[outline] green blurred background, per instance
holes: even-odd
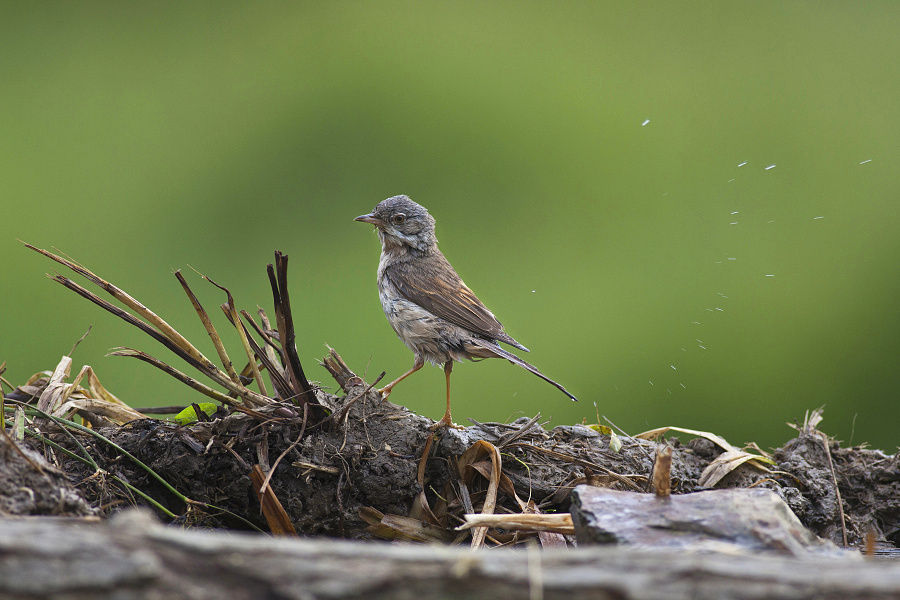
[[[211,355],[215,353],[170,270],[182,268],[223,331],[219,292],[198,278],[190,266],[231,288],[241,308],[272,307],[265,267],[276,248],[290,255],[291,290],[301,359],[311,377],[333,384],[316,362],[330,343],[358,373],[394,378],[412,365],[412,355],[395,336],[383,316],[374,283],[380,245],[370,227],[351,220],[388,196],[407,193],[435,215],[441,248],[467,282],[530,353],[526,358],[581,398],[577,405],[534,376],[501,360],[459,365],[453,375],[454,420],[504,420],[540,411],[555,424],[596,421],[598,411],[631,433],[666,424],[711,430],[738,444],[779,445],[792,435],[784,423],[826,404],[824,430],[840,438],[892,450],[898,445],[900,336],[898,249],[900,130],[900,2],[627,3],[613,2],[370,3],[80,2],[2,4],[0,19],[0,184],[2,280],[0,299],[0,355],[14,384],[55,365],[89,326],[94,330],[75,352],[75,369],[90,363],[110,390],[133,405],[187,404],[199,397],[144,363],[103,355],[114,346],[138,347],[186,369],[152,340],[44,277],[55,264],[23,248],[15,238],[65,252],[142,300]],[[443,373],[429,367],[398,387],[390,399],[436,419],[443,411]]]

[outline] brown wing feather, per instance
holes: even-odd
[[[438,251],[428,256],[418,259],[414,270],[408,261],[394,263],[384,270],[384,274],[404,297],[444,320],[469,330],[486,338],[502,341],[523,350],[528,350],[503,331],[502,325],[496,318],[464,283],[443,255]]]

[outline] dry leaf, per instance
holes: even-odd
[[[271,486],[267,486],[263,494],[258,493],[266,478],[259,464],[253,466],[250,473],[250,477],[259,498],[263,514],[273,535],[299,537],[291,521],[278,498],[275,494]]]
[[[706,488],[714,487],[723,477],[745,462],[752,461],[752,465],[767,472],[771,472],[768,468],[758,463],[759,456],[738,450],[724,452],[717,457],[706,467],[698,480],[698,486]]]
[[[493,527],[511,530],[526,531],[540,531],[553,532],[568,535],[574,535],[574,528],[570,514],[534,514],[520,513],[518,514],[464,514],[465,523],[456,528],[460,531],[470,529],[474,527]]]
[[[767,470],[763,463],[775,465],[775,461],[768,457],[747,453],[731,445],[722,437],[713,433],[671,426],[669,427],[664,427],[644,432],[635,436],[634,438],[650,440],[664,435],[670,431],[674,431],[702,437],[716,444],[727,452],[736,452],[749,456],[743,461],[753,461],[754,466],[762,469]]]

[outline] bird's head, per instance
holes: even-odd
[[[435,236],[435,221],[425,208],[413,201],[408,196],[400,195],[385,199],[377,205],[371,213],[359,216],[354,220],[373,224],[376,228],[384,248],[388,249],[399,246],[407,246],[422,252],[426,252],[437,244],[437,240]]]

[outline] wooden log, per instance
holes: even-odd
[[[552,550],[471,550],[442,546],[303,539],[275,539],[258,535],[201,531],[162,526],[145,512],[128,510],[106,523],[88,525],[46,518],[0,520],[0,598],[135,599],[186,597],[198,600],[258,598],[302,599],[363,598],[372,599],[446,598],[497,599],[537,598],[706,599],[865,599],[896,598],[900,583],[900,563],[821,558],[805,559],[657,551],[635,551],[627,548],[593,547]]]

